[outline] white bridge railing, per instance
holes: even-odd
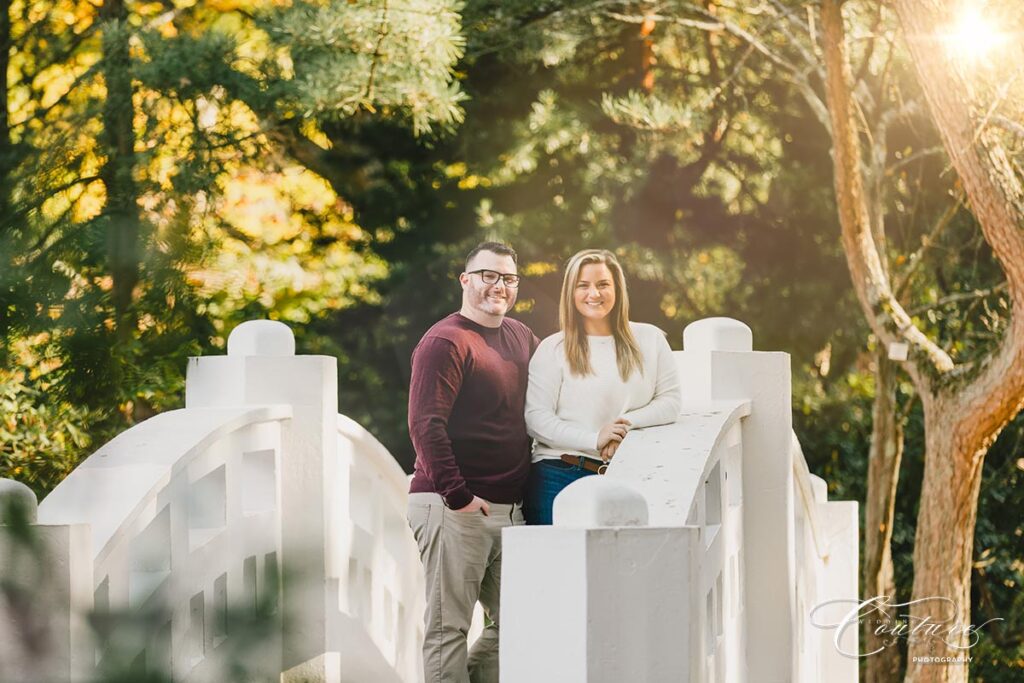
[[[664,681],[790,683],[794,681],[856,683],[857,660],[843,656],[833,640],[834,631],[813,626],[811,611],[817,604],[857,598],[858,523],[856,502],[827,502],[824,482],[811,474],[792,432],[789,355],[751,351],[750,328],[730,319],[708,319],[687,327],[683,351],[675,353],[684,389],[683,412],[674,424],[631,432],[618,451],[605,477],[588,477],[572,485],[555,500],[555,526],[505,529],[503,557],[501,668],[504,683],[546,680],[568,682]],[[842,651],[857,652],[856,627],[841,638]],[[819,625],[837,621],[833,605],[813,615]]]
[[[419,681],[424,597],[420,559],[405,520],[407,476],[373,436],[337,411],[337,367],[333,358],[294,355],[294,338],[283,324],[260,321],[239,326],[229,340],[228,355],[191,359],[184,408],[157,416],[124,432],[87,459],[39,505],[25,486],[0,479],[0,504],[23,500],[33,541],[0,531],[0,681],[90,681],[114,665],[171,672],[174,681],[260,680],[393,683]],[[510,527],[504,535],[500,665],[504,683],[662,681],[782,683],[856,681],[856,662],[838,651],[857,652],[856,627],[834,642],[835,631],[815,627],[810,614],[818,604],[857,597],[857,503],[827,501],[825,482],[811,475],[792,431],[789,355],[751,351],[750,329],[734,320],[710,319],[688,326],[677,360],[684,386],[684,408],[675,424],[631,432],[606,475],[579,481],[557,498],[554,527]],[[838,622],[844,607],[817,611],[817,624]]]
[[[92,618],[111,622],[94,644],[96,663],[104,669],[104,656],[129,657],[137,667],[171,673],[181,679],[225,670],[220,644],[228,637],[229,608],[254,616],[259,605],[266,605],[265,619],[276,619],[280,596],[280,501],[278,477],[282,447],[281,423],[291,417],[291,406],[253,408],[177,410],[158,415],[117,436],[73,471],[38,507],[39,525],[87,525],[91,533]],[[258,672],[280,664],[277,641],[254,650],[246,664]],[[151,613],[158,622],[140,630],[135,619],[112,620],[112,615]]]
[[[263,321],[239,326],[230,338],[228,356],[191,359],[184,409],[160,414],[124,432],[86,459],[37,508],[30,490],[13,482],[0,481],[0,501],[24,501],[32,543],[0,531],[0,680],[15,682],[91,681],[115,670],[157,671],[178,681],[274,680],[415,682],[419,678],[423,587],[418,552],[405,523],[406,477],[397,463],[371,434],[337,412],[336,361],[332,358],[294,355],[294,339],[285,325]]]
[[[423,635],[424,589],[419,553],[405,520],[409,478],[388,451],[371,435],[351,419],[339,415],[337,423],[338,437],[338,465],[334,470],[336,478],[332,486],[339,493],[333,497],[329,518],[334,523],[328,535],[331,539],[328,572],[331,589],[337,596],[337,601],[332,600],[332,632],[336,641],[346,642],[342,680],[360,681],[385,680],[383,667],[393,667],[398,681],[415,682],[421,678],[421,646]],[[375,670],[367,667],[365,638],[372,642],[371,649],[383,658]]]

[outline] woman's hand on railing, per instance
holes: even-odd
[[[632,423],[627,419],[619,417],[614,423],[605,426],[599,432],[597,448],[603,461],[606,462],[610,461],[622,440],[624,439]]]
[[[618,447],[620,442],[610,441],[600,452],[600,456],[603,462],[608,463],[614,455]]]

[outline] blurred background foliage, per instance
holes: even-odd
[[[854,298],[839,238],[828,133],[813,102],[823,97],[812,11],[793,0],[756,3],[435,0],[320,2],[253,0],[118,2],[5,0],[3,113],[0,128],[0,476],[22,480],[44,496],[78,461],[128,425],[182,404],[185,361],[189,355],[222,353],[230,330],[242,320],[266,317],[292,325],[300,352],[337,356],[341,410],[373,432],[408,470],[413,457],[405,423],[410,350],[427,327],[459,305],[458,274],[465,251],[482,239],[508,240],[519,252],[524,281],[515,313],[542,337],[556,330],[558,292],[564,259],[583,246],[613,248],[628,270],[634,318],[662,326],[677,349],[685,323],[722,314],[750,324],[757,348],[792,354],[795,426],[812,471],[828,479],[831,497],[864,500],[876,350]],[[886,132],[884,211],[890,229],[885,256],[903,284],[900,297],[916,319],[958,359],[986,350],[1007,320],[1000,272],[966,207],[926,110],[897,106],[918,92],[890,15],[878,2],[847,2],[853,64],[863,86],[855,93],[867,118],[895,108]],[[1021,613],[1024,418],[1005,429],[986,460],[977,533],[972,622],[1002,616],[975,652],[972,676],[990,682],[1020,680],[1024,659]],[[893,540],[897,586],[907,599],[923,446],[920,409],[907,382],[898,396],[907,429]],[[1008,150],[1021,162],[1020,109],[1004,90],[991,112],[1006,122]],[[983,71],[979,89],[1000,80]]]

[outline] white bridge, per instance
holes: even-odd
[[[407,476],[375,438],[337,411],[337,370],[334,358],[294,355],[294,338],[283,324],[257,320],[238,327],[230,336],[227,356],[192,358],[187,373],[186,408],[158,415],[124,432],[84,461],[40,505],[24,485],[0,479],[0,564],[0,681],[22,683],[93,680],[112,670],[160,671],[175,681],[297,681],[379,683],[419,681],[424,586],[418,554],[405,520]],[[676,424],[630,432],[605,477],[589,477],[570,488],[557,500],[554,527],[515,527],[504,531],[501,660],[502,683],[819,682],[856,683],[857,627],[834,629],[857,600],[858,523],[856,502],[828,502],[825,482],[810,473],[791,427],[790,357],[784,353],[754,352],[748,327],[721,317],[693,323],[684,334],[684,351],[675,353],[682,377],[684,408]],[[24,524],[10,514],[19,502]]]

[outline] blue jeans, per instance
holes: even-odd
[[[527,525],[552,525],[553,501],[558,494],[571,483],[586,476],[592,476],[596,474],[583,469],[577,465],[573,465],[552,459],[544,459],[531,465],[523,509]]]

